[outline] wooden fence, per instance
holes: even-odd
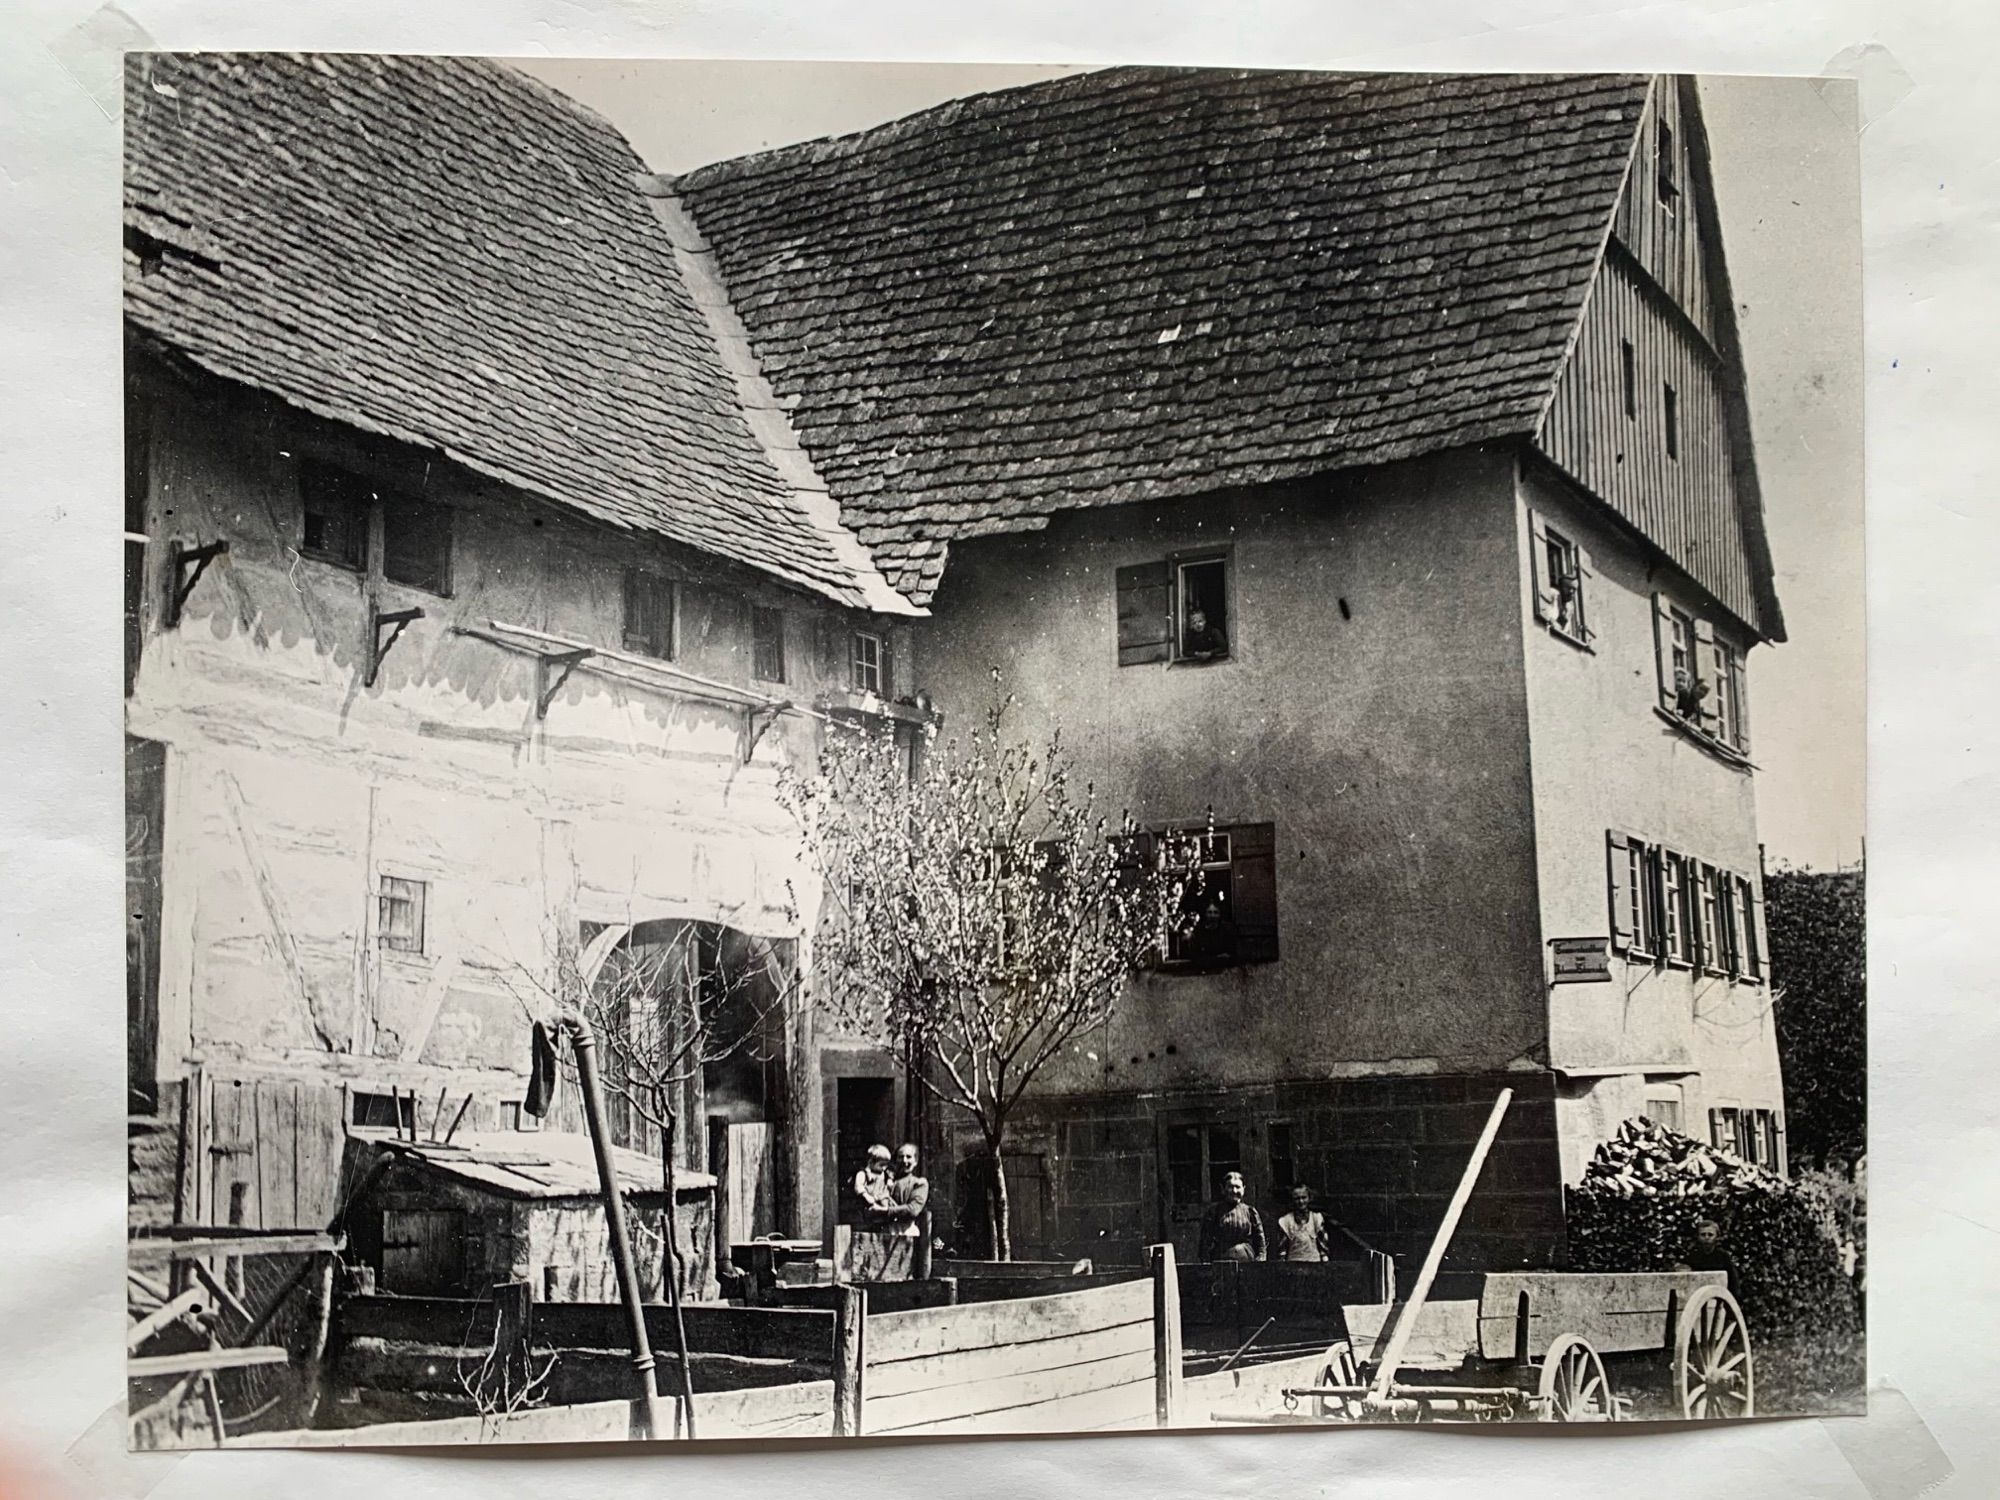
[[[987,1434],[1086,1431],[1166,1425],[1171,1419],[1180,1381],[1179,1306],[1171,1248],[1157,1246],[1150,1275],[1082,1290],[882,1314],[867,1313],[867,1289],[850,1288],[837,1312],[835,1368],[837,1430],[853,1435]]]

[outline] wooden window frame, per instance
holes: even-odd
[[[427,497],[400,492],[386,493],[377,489],[376,523],[380,536],[380,573],[385,583],[446,599],[453,596],[456,535],[455,507]],[[441,554],[437,559],[439,573],[420,577],[392,570],[401,565],[391,538],[398,524],[411,518],[439,528],[442,533]]]
[[[1586,580],[1590,575],[1588,557],[1580,543],[1536,513],[1530,513],[1531,579],[1535,618],[1554,635],[1572,645],[1589,651],[1592,637],[1588,622]]]
[[[377,504],[375,487],[366,477],[339,465],[308,458],[299,463],[296,473],[300,509],[299,554],[302,558],[366,577],[371,571]],[[308,516],[331,513],[327,500],[349,508],[356,523],[353,545],[345,552],[310,543],[307,530]],[[350,487],[362,493],[349,493]]]
[[[1670,382],[1662,381],[1662,409],[1664,442],[1667,459],[1678,463],[1681,456],[1679,398],[1678,389]]]
[[[1186,667],[1207,667],[1233,661],[1237,655],[1237,619],[1232,548],[1220,547],[1172,553],[1168,557],[1171,610],[1170,665]],[[1225,641],[1222,653],[1210,656],[1191,656],[1184,654],[1187,608],[1186,572],[1189,568],[1217,566],[1221,569],[1224,618],[1221,626]]]
[[[1636,422],[1638,417],[1638,394],[1636,348],[1631,339],[1620,337],[1620,361],[1623,411],[1627,421]]]
[[[622,576],[622,603],[621,642],[625,651],[659,661],[672,662],[679,658],[682,601],[679,579],[646,567],[626,567]],[[664,642],[647,630],[649,624],[664,632]]]
[[[429,879],[381,871],[377,878],[377,944],[382,951],[418,958],[427,956]],[[414,935],[392,934],[390,915],[391,905],[399,902],[409,904],[414,914]],[[409,888],[414,894],[402,894],[389,889],[393,885]]]
[[[1695,862],[1676,851],[1663,848],[1660,852],[1661,882],[1665,961],[1671,967],[1693,969],[1699,962],[1699,938],[1694,924],[1698,921],[1697,911],[1691,900],[1689,873]]]
[[[752,657],[752,673],[755,680],[780,684],[787,682],[786,611],[779,607],[752,605],[751,610]]]
[[[1656,121],[1655,151],[1656,196],[1659,203],[1671,214],[1676,213],[1681,192],[1679,182],[1676,134],[1671,123],[1663,116]]]
[[[1686,1089],[1683,1083],[1666,1081],[1656,1082],[1649,1081],[1644,1084],[1642,1092],[1642,1107],[1648,1118],[1677,1132],[1685,1134]],[[1671,1104],[1676,1118],[1670,1123],[1662,1119],[1648,1107],[1657,1103]]]
[[[1629,959],[1656,965],[1661,955],[1656,886],[1658,874],[1656,847],[1641,838],[1616,830],[1607,830],[1607,861],[1608,899],[1611,905],[1613,949]]]
[[[889,696],[888,668],[889,654],[887,636],[881,632],[856,629],[850,633],[849,653],[850,683],[853,690],[885,699]],[[867,648],[872,645],[872,654]]]

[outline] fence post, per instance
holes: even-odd
[[[1156,1423],[1161,1428],[1172,1426],[1178,1413],[1182,1370],[1182,1337],[1178,1281],[1174,1247],[1169,1243],[1150,1246],[1149,1257],[1153,1286]]]
[[[865,1352],[865,1331],[867,1312],[867,1294],[864,1287],[843,1283],[836,1286],[834,1343],[832,1366],[833,1394],[833,1436],[861,1437],[863,1430]]]
[[[725,1271],[732,1270],[733,1220],[732,1168],[728,1120],[727,1116],[709,1115],[706,1120],[708,1170],[716,1180],[712,1205],[714,1253],[718,1277]]]
[[[531,1379],[532,1371],[530,1330],[532,1314],[531,1287],[524,1279],[494,1285],[491,1293],[496,1309],[495,1354],[500,1368],[504,1391],[511,1393],[525,1391]]]

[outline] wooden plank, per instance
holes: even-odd
[[[933,1262],[934,1275],[955,1277],[963,1281],[979,1278],[992,1278],[1020,1281],[1038,1279],[1055,1279],[1089,1276],[1097,1270],[1088,1257],[1076,1260],[1030,1261],[1002,1261],[950,1258],[939,1258]],[[1125,1275],[1133,1276],[1144,1275],[1142,1270],[1134,1268]]]
[[[1062,1293],[1093,1290],[1148,1280],[1146,1272],[1138,1270],[1121,1270],[1113,1273],[1030,1278],[1019,1280],[1004,1277],[983,1275],[956,1282],[958,1303],[1010,1301]]]
[[[1521,1298],[1528,1298],[1526,1354],[1538,1359],[1557,1336],[1570,1333],[1589,1340],[1602,1354],[1666,1348],[1670,1335],[1669,1314],[1705,1285],[1720,1284],[1725,1278],[1714,1272],[1593,1273],[1488,1273],[1481,1296],[1479,1327],[1481,1352],[1488,1358],[1513,1358],[1518,1351]]]
[[[1174,1246],[1169,1242],[1149,1248],[1153,1299],[1151,1332],[1153,1340],[1153,1376],[1156,1426],[1163,1428],[1173,1425],[1181,1396],[1183,1354],[1179,1289]]]
[[[835,1317],[835,1334],[832,1370],[834,1397],[833,1433],[837,1436],[858,1437],[864,1434],[866,1357],[867,1291],[859,1287],[843,1286]]]
[[[1479,1303],[1472,1301],[1430,1301],[1423,1303],[1400,1361],[1403,1368],[1433,1370],[1457,1368],[1480,1352]],[[1402,1312],[1404,1303],[1350,1305],[1342,1309],[1349,1336],[1358,1359],[1379,1360],[1386,1348],[1394,1317]]]
[[[834,1383],[824,1380],[697,1395],[702,1438],[725,1437],[825,1436],[834,1434]]]
[[[868,1375],[869,1400],[922,1392],[943,1392],[952,1387],[979,1383],[1012,1374],[1026,1374],[1153,1350],[1154,1325],[1151,1319],[1053,1339],[947,1352],[885,1364],[871,1363]]]
[[[916,1431],[991,1431],[1062,1430],[1079,1419],[1062,1409],[1082,1397],[1130,1386],[1148,1406],[1153,1402],[1154,1364],[1150,1347],[1139,1352],[1047,1369],[1002,1375],[936,1392],[919,1391],[889,1398],[867,1394],[863,1428],[870,1437]],[[1029,1408],[1054,1407],[1054,1411],[1031,1417]]]
[[[187,1238],[147,1237],[128,1240],[128,1259],[136,1261],[178,1260],[222,1254],[233,1256],[287,1255],[337,1251],[345,1248],[345,1236],[320,1233],[239,1234],[235,1235],[206,1233]]]
[[[188,1316],[204,1311],[210,1304],[207,1288],[196,1287],[183,1292],[132,1325],[127,1334],[128,1354],[134,1352],[162,1329]]]
[[[208,1348],[181,1353],[127,1358],[127,1379],[139,1379],[288,1363],[291,1356],[285,1348],[274,1346],[250,1346],[235,1348]]]
[[[1152,1288],[1149,1280],[1137,1280],[1105,1288],[1002,1303],[989,1302],[871,1317],[869,1331],[871,1367],[951,1350],[1020,1343],[1043,1338],[1054,1338],[1151,1318]]]
[[[801,1360],[824,1367],[832,1357],[834,1318],[830,1312],[760,1307],[688,1306],[684,1310],[691,1350],[756,1358]],[[491,1305],[481,1299],[376,1295],[349,1297],[341,1303],[343,1336],[446,1345],[458,1344],[476,1320],[490,1327]],[[536,1347],[554,1349],[628,1349],[631,1335],[623,1308],[615,1303],[535,1303],[529,1332]],[[649,1336],[665,1340],[671,1333],[671,1308],[650,1305],[646,1310]]]

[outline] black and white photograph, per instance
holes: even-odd
[[[978,1436],[1435,1423],[1715,1423],[1865,1410],[1868,1205],[1860,108],[1847,77],[515,58],[154,50],[124,56],[122,250],[127,1255],[125,1439],[134,1450]]]

